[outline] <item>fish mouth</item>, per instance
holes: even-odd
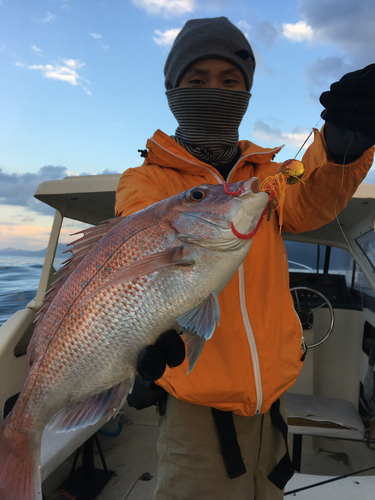
[[[239,183],[239,188],[233,193],[229,191],[229,194],[236,196],[243,200],[243,202],[238,209],[231,222],[231,228],[234,235],[240,239],[251,239],[256,233],[262,221],[264,216],[268,209],[269,199],[269,195],[265,192],[260,190],[259,178],[253,177],[243,183]],[[224,185],[224,189],[227,193],[228,186]]]
[[[202,247],[220,251],[231,251],[241,248],[245,241],[251,239],[257,230],[264,215],[268,211],[269,196],[267,193],[260,190],[259,178],[254,177],[246,181],[240,181],[235,185],[223,184],[225,194],[231,196],[238,201],[234,204],[237,206],[231,220],[223,218],[222,215],[217,214],[191,213],[185,215],[204,222],[204,224],[213,228],[218,232],[216,237],[206,239],[184,234],[180,234],[178,238],[183,241],[196,244]],[[230,200],[227,195],[222,203]]]
[[[255,194],[260,193],[260,185],[258,177],[253,177],[246,181],[241,181],[237,183],[238,188],[232,191],[229,186],[225,181],[222,183],[224,188],[225,193],[234,196],[240,196],[249,192],[250,191]]]

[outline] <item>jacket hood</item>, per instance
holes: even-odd
[[[181,146],[169,136],[160,130],[157,130],[152,138],[148,139],[146,146],[148,150],[147,158],[145,164],[150,164],[163,165],[163,167],[172,168],[176,170],[180,170],[194,174],[200,174],[202,167],[208,168],[216,172],[215,168],[199,160],[189,153]],[[249,141],[239,141],[238,144],[241,150],[241,156],[237,163],[238,167],[244,162],[249,161],[254,164],[258,164],[269,163],[277,153],[281,150],[283,146],[272,148],[263,148]]]

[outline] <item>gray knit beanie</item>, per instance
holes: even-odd
[[[250,91],[253,80],[253,75],[255,68],[255,60],[253,52],[247,39],[242,32],[225,17],[196,19],[187,21],[175,40],[168,57],[164,68],[165,82],[165,86],[167,90],[174,88],[178,86],[182,76],[191,65],[200,60],[212,58],[221,59],[225,60],[236,66],[244,75],[247,90]]]

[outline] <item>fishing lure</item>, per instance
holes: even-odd
[[[235,228],[233,224],[231,225],[232,231],[239,239],[250,239],[254,237],[260,226],[266,214],[267,214],[267,220],[270,220],[273,211],[279,208],[279,218],[280,234],[283,221],[283,208],[285,197],[286,185],[292,185],[302,180],[305,170],[303,163],[298,160],[294,159],[285,161],[282,165],[279,172],[273,176],[268,177],[261,183],[260,190],[269,193],[269,201],[266,207],[262,213],[257,225],[250,233],[246,234],[239,233]],[[223,185],[225,193],[233,196],[240,194],[243,189],[243,187],[234,192],[230,191],[228,185],[224,180]]]

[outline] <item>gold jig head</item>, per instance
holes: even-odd
[[[281,165],[280,171],[285,177],[288,185],[292,185],[300,181],[304,174],[305,170],[303,163],[297,160],[287,160]]]

